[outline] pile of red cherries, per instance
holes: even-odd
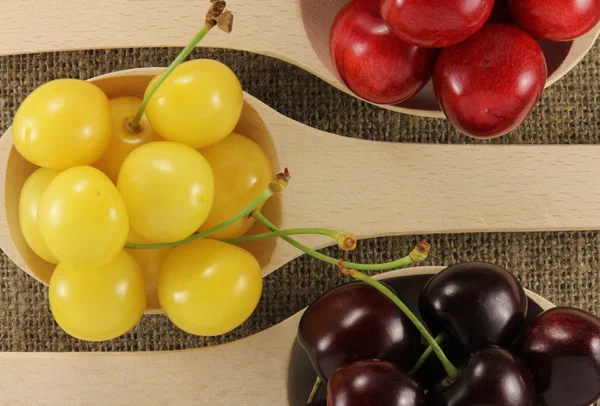
[[[531,112],[542,95],[548,75],[545,56],[537,40],[561,42],[573,40],[591,31],[600,20],[600,0],[352,0],[336,16],[330,34],[330,53],[339,76],[349,89],[359,97],[376,104],[397,104],[409,99],[419,92],[432,78],[435,94],[442,110],[453,125],[464,134],[477,138],[489,138],[501,136],[517,128]]]

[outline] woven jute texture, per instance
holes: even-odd
[[[298,311],[325,291],[346,281],[334,268],[307,257],[301,257],[266,278],[262,300],[254,315],[237,330],[222,337],[208,339],[183,333],[162,316],[146,316],[134,330],[122,337],[108,342],[93,344],[72,339],[56,325],[49,311],[47,289],[20,270],[3,255],[0,260],[0,349],[4,351],[109,351],[170,350],[206,346],[242,338],[279,322]],[[363,262],[382,262],[405,255],[418,240],[424,239],[432,243],[432,253],[426,265],[448,265],[465,261],[480,260],[500,264],[513,271],[525,286],[558,304],[576,306],[600,314],[600,234],[596,232],[556,233],[434,235],[385,238],[363,241],[349,258]],[[468,143],[476,142],[457,133],[445,120],[427,119],[398,114],[375,107],[346,95],[298,68],[270,58],[236,51],[198,49],[192,58],[207,57],[223,61],[239,75],[245,90],[285,115],[316,128],[346,136],[397,142]],[[600,50],[596,47],[566,78],[547,90],[533,113],[517,131],[494,142],[533,144],[554,143],[597,143],[600,132]],[[131,49],[56,53],[0,58],[0,130],[6,131],[20,102],[37,86],[49,80],[62,77],[88,78],[108,72],[137,67],[166,66],[178,53],[179,49]],[[329,255],[339,255],[336,249],[325,249]]]

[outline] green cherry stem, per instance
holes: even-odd
[[[430,345],[421,356],[409,372],[409,375],[413,376],[422,366],[427,360],[432,353],[434,348]],[[437,336],[435,340],[438,345],[442,344],[445,339],[445,336],[443,332]]]
[[[320,377],[318,375],[310,394],[308,399],[307,402],[309,404],[314,401],[322,384],[322,381]]]
[[[231,31],[232,15],[225,8],[225,1],[217,0],[211,0],[211,6],[206,16],[206,20],[200,30],[169,66],[160,76],[151,88],[145,95],[141,104],[135,116],[127,124],[128,130],[134,133],[139,131],[140,121],[149,102],[157,90],[171,73],[183,62],[212,28],[216,25],[225,31]]]
[[[458,377],[459,373],[458,369],[454,366],[446,356],[440,346],[410,309],[389,289],[384,285],[371,277],[354,269],[350,269],[346,268],[345,263],[340,259],[338,266],[342,273],[355,279],[366,283],[377,289],[395,303],[400,309],[411,321],[430,345],[444,367],[448,376],[451,380],[455,380]]]
[[[160,249],[173,247],[209,237],[211,235],[231,225],[251,213],[276,193],[283,191],[289,182],[290,176],[287,167],[284,172],[277,175],[275,178],[263,192],[245,208],[229,219],[222,223],[208,230],[201,233],[195,234],[189,237],[179,241],[166,243],[140,244],[126,244],[124,248],[133,249]]]
[[[249,235],[236,238],[224,239],[222,241],[233,244],[255,241],[287,236],[300,235],[321,235],[329,237],[337,241],[339,247],[343,250],[348,251],[355,249],[357,242],[355,237],[351,233],[338,231],[325,228],[298,228],[293,229],[274,231],[267,233],[253,235]]]
[[[416,248],[407,256],[391,262],[380,264],[363,264],[348,262],[346,264],[354,269],[370,271],[381,271],[401,268],[424,261],[428,254],[430,247],[428,243],[424,242],[420,242]],[[337,266],[340,260],[320,253],[306,246],[289,236],[282,235],[281,238],[293,246],[311,256],[324,262]],[[281,231],[258,211],[254,211],[251,215],[259,222],[272,231]]]

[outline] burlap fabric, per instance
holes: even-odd
[[[266,278],[262,300],[252,318],[235,331],[222,337],[207,339],[186,334],[176,328],[164,316],[146,316],[134,330],[122,337],[108,342],[93,344],[79,341],[68,336],[53,321],[47,302],[47,289],[28,276],[2,254],[0,266],[0,348],[4,351],[107,351],[170,350],[206,346],[242,338],[279,322],[301,309],[323,292],[346,281],[334,269],[308,257],[301,257]],[[525,286],[559,304],[572,305],[600,314],[600,234],[596,232],[555,233],[438,235],[385,238],[363,241],[350,257],[358,261],[381,262],[406,254],[419,239],[429,240],[434,248],[426,265],[448,265],[462,261],[479,260],[501,264],[513,271]],[[245,90],[285,115],[316,128],[352,137],[399,142],[453,143],[479,142],[460,135],[444,120],[420,118],[395,113],[380,109],[346,95],[298,68],[270,58],[234,51],[200,49],[193,54],[193,58],[208,57],[224,61],[239,75]],[[600,136],[600,73],[599,48],[595,47],[578,67],[557,84],[548,89],[533,113],[517,131],[494,142],[531,144],[596,143]],[[49,80],[61,77],[87,78],[113,71],[137,67],[166,66],[177,54],[179,49],[132,49],[122,50],[54,53],[0,58],[0,130],[6,131],[20,102],[37,86]],[[324,250],[336,256],[336,250]]]

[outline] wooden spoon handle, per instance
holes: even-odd
[[[276,326],[256,335],[230,344],[194,350],[155,352],[119,353],[0,353],[0,388],[4,404],[19,405],[29,405],[42,403],[46,405],[181,405],[282,405],[287,397],[287,377],[290,353],[294,344],[300,314]]]
[[[287,119],[278,119],[275,112],[253,99],[250,104],[257,106],[275,141],[281,165],[290,167],[292,175],[291,185],[284,191],[283,224],[286,228],[314,225],[353,232],[360,238],[408,234],[483,232],[520,232],[600,229],[600,189],[593,175],[600,170],[600,145],[548,145],[544,146],[464,145],[438,145],[376,142],[343,137],[319,131]]]

